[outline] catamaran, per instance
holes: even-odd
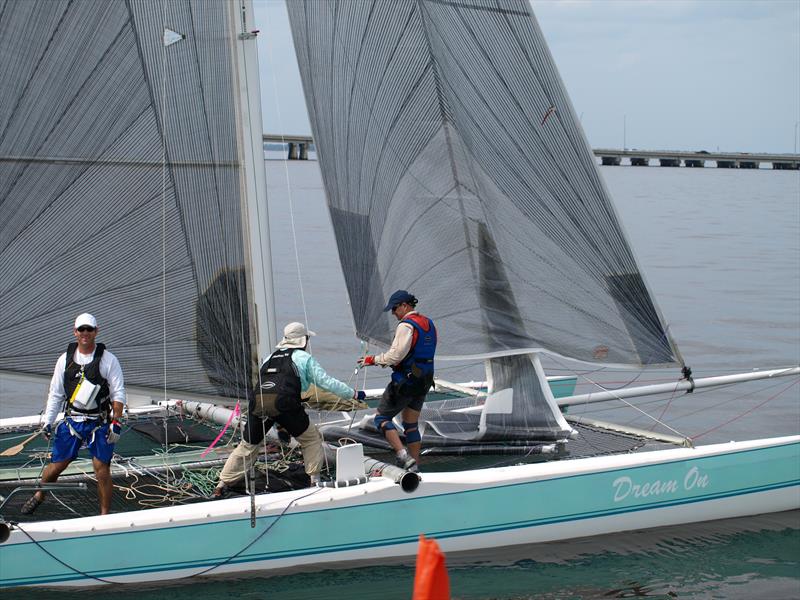
[[[0,206],[0,324],[26,344],[2,349],[3,369],[47,377],[62,346],[63,325],[88,306],[108,324],[102,338],[122,361],[128,386],[149,392],[130,404],[128,426],[112,465],[117,493],[112,515],[93,516],[85,465],[76,460],[32,519],[18,515],[19,504],[35,487],[49,449],[34,433],[40,417],[0,420],[7,457],[0,462],[0,586],[87,586],[364,563],[414,556],[419,533],[438,540],[444,552],[472,551],[800,508],[800,435],[698,446],[683,436],[626,428],[570,415],[565,406],[800,374],[798,366],[717,378],[693,379],[641,272],[529,5],[523,0],[294,1],[287,4],[326,195],[358,336],[369,343],[388,344],[394,325],[381,309],[388,294],[396,288],[425,289],[426,311],[440,330],[439,359],[484,359],[488,380],[472,386],[441,382],[422,415],[423,443],[431,454],[520,454],[515,464],[482,469],[467,461],[458,468],[411,474],[366,456],[383,443],[370,427],[369,413],[322,409],[315,417],[336,455],[336,467],[325,485],[265,492],[251,472],[244,495],[210,502],[207,485],[226,454],[219,448],[241,425],[237,405],[254,385],[257,359],[268,355],[276,338],[252,7],[248,0],[119,2],[7,3],[0,15]],[[667,368],[681,374],[661,385],[574,395],[574,380],[547,379],[542,356],[606,367]]]

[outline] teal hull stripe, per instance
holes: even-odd
[[[429,537],[442,539],[512,530],[625,514],[746,495],[791,487],[800,485],[800,479],[766,486],[755,487],[733,492],[713,494],[680,500],[656,502],[644,506],[606,510],[508,524],[482,528],[475,528],[429,533]],[[226,564],[237,564],[301,556],[396,545],[417,541],[418,535],[392,538],[366,543],[321,547],[299,551],[247,555],[227,562]],[[226,561],[226,556],[214,559],[207,559],[200,561],[164,563],[157,566],[94,572],[89,574],[99,578],[106,578],[183,569],[209,567]],[[60,577],[52,577],[48,578],[36,577],[5,581],[3,586],[16,586],[32,584],[54,583],[85,579],[82,575],[74,573]]]

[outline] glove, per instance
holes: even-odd
[[[120,439],[121,433],[121,425],[119,421],[113,420],[110,425],[107,436],[107,440],[109,444],[114,444]]]
[[[375,356],[371,355],[367,355],[358,359],[357,363],[360,367],[375,365]]]
[[[366,399],[366,395],[364,391],[356,391],[354,395],[354,399],[361,401],[363,401]]]
[[[281,426],[277,426],[276,429],[279,440],[286,444],[290,443],[291,440],[290,435],[286,429]]]
[[[40,434],[48,441],[51,439],[52,435],[52,426],[49,424],[47,424],[42,427]]]

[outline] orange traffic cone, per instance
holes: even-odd
[[[445,557],[435,540],[427,540],[424,535],[420,535],[414,585],[413,600],[450,600],[450,594],[449,579],[445,564]]]

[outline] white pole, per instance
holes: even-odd
[[[568,406],[615,400],[619,399],[688,390],[692,388],[697,389],[777,377],[796,375],[800,374],[800,366],[787,368],[696,379],[692,382],[682,380],[672,383],[649,385],[611,391],[602,391],[556,399],[559,406]]]
[[[255,331],[257,338],[257,350],[259,359],[268,356],[273,346],[278,340],[276,324],[270,241],[267,190],[263,150],[263,133],[256,34],[252,31],[254,20],[251,0],[232,0],[232,6],[238,28],[237,57],[241,68],[239,72],[239,89],[240,111],[242,116],[245,189],[247,194],[246,213],[247,222],[245,226],[249,245],[255,321]]]

